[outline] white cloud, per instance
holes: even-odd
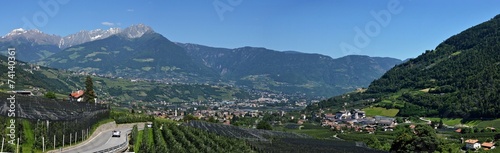
[[[134,9],[127,9],[127,12],[134,12]]]
[[[114,26],[115,24],[111,22],[103,22],[100,24],[107,26]]]

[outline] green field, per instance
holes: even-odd
[[[461,124],[462,120],[461,118],[442,118],[443,124],[450,126],[454,126],[460,124]],[[440,122],[441,118],[426,118],[424,119],[431,120],[433,122]]]
[[[500,128],[500,119],[490,120],[478,120],[468,121],[464,123],[463,123],[463,119],[459,118],[442,118],[444,124],[451,126],[454,126],[459,124],[464,124],[468,126],[474,126],[480,128],[491,127]],[[434,122],[438,122],[442,119],[440,118],[424,118]]]
[[[365,111],[367,117],[368,116],[378,116],[376,115],[382,116],[395,117],[396,115],[399,111],[399,109],[387,109],[379,107],[371,107],[370,108],[366,108],[362,109]]]
[[[487,120],[479,122],[476,126],[479,128],[492,127],[497,128],[495,129],[500,129],[500,119],[497,119],[493,120]]]

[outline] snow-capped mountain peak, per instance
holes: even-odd
[[[22,32],[20,33],[25,32],[27,31],[22,28],[17,28],[19,29],[14,29],[10,32],[13,33],[17,33]]]
[[[122,30],[119,28],[111,28],[107,30],[99,29],[91,30],[89,31],[83,30],[77,33],[69,35],[65,37],[63,37],[59,43],[59,48],[65,48],[80,44],[87,42],[106,38],[112,35],[119,33]]]
[[[82,30],[76,33],[63,37],[55,35],[51,35],[45,34],[39,30],[35,29],[31,30],[27,30],[22,28],[15,29],[6,35],[1,37],[0,41],[6,41],[15,39],[20,38],[24,38],[32,41],[37,43],[50,44],[56,45],[62,49],[77,45],[88,42],[106,38],[113,35],[118,34],[125,36],[129,38],[136,38],[140,37],[146,33],[150,32],[154,32],[152,28],[143,24],[139,24],[137,25],[133,25],[123,30],[119,28],[110,28],[106,30],[101,29],[97,29],[88,31],[86,30]]]
[[[152,28],[143,24],[139,24],[137,25],[133,25],[124,29],[121,33],[129,38],[138,38],[145,34],[146,33],[150,32],[154,32]]]
[[[32,33],[39,33],[39,34],[43,33],[43,32],[37,29],[30,30],[26,30],[22,28],[17,28],[19,29],[15,29],[13,30],[9,33],[2,37],[3,38],[10,36],[21,35],[21,34]]]
[[[36,29],[28,30],[22,28],[18,28],[13,30],[7,34],[3,36],[2,36],[0,41],[6,41],[20,39],[20,38],[33,42],[40,44],[57,44],[60,38],[60,36],[46,34],[41,31]]]
[[[25,30],[22,28],[17,28],[19,29],[15,29],[13,30],[9,33],[2,37],[3,38],[7,37],[8,36],[21,35],[19,34],[27,33],[27,30]]]

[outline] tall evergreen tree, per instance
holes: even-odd
[[[94,91],[93,86],[93,82],[91,77],[89,76],[87,76],[85,82],[85,86],[86,88],[84,94],[84,101],[87,102],[91,103],[95,103],[95,98],[97,98],[97,97]]]

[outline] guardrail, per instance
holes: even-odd
[[[126,141],[123,143],[119,145],[109,148],[94,152],[95,153],[103,153],[114,152],[118,152],[120,150],[126,149],[124,148],[128,146],[128,134],[130,133],[130,129],[129,131],[127,131],[126,137]]]

